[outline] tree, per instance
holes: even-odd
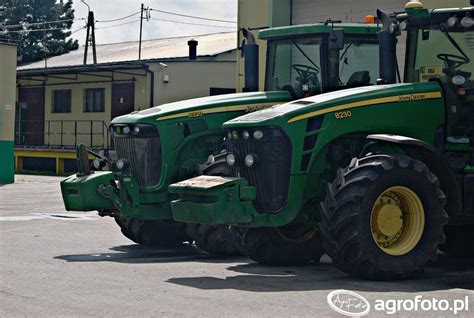
[[[0,37],[8,41],[14,42],[18,44],[18,62],[21,64],[40,60],[46,57],[60,55],[79,48],[78,41],[70,38],[71,34],[70,30],[74,19],[74,11],[72,8],[72,0],[61,1],[53,0],[0,0],[0,6],[3,6],[3,17],[0,16]]]

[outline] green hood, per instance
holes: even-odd
[[[275,103],[291,101],[291,95],[285,91],[276,91],[274,92],[256,92],[229,94],[205,97],[164,104],[146,110],[133,112],[126,115],[114,118],[111,124],[122,123],[132,123],[142,121],[156,121],[186,117],[191,117],[192,112],[202,115],[210,113],[216,113],[236,111],[252,111],[258,109],[262,109],[257,104]],[[271,105],[261,105],[267,107]]]
[[[241,116],[226,122],[223,127],[267,125],[297,122],[297,121],[324,114],[359,107],[366,107],[383,103],[400,102],[436,98],[441,98],[441,89],[438,83],[434,82],[427,83],[382,85],[361,87],[332,92],[314,96],[283,104],[259,111]]]

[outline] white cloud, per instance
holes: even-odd
[[[237,21],[237,0],[143,0],[145,7],[188,15],[224,20]],[[153,20],[143,20],[143,40],[170,37],[203,34],[232,31],[234,29],[182,24]],[[139,37],[139,14],[124,20],[106,23],[96,22],[96,44],[132,41],[137,41]],[[95,16],[95,20],[102,21],[120,18],[131,14],[140,11],[141,1],[125,0],[86,0]],[[160,13],[152,10],[150,17],[199,24],[208,24],[235,28],[236,24],[193,19]],[[87,7],[78,0],[74,0],[75,18],[87,18]],[[73,38],[78,39],[80,44],[84,44],[86,34],[85,29],[73,34]],[[71,26],[73,31],[85,25],[85,21],[79,19]],[[137,22],[111,28],[99,29],[103,27],[107,27],[123,23],[135,21]]]

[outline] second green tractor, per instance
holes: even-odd
[[[379,11],[377,16],[384,26],[380,34],[380,74],[377,84],[327,93],[281,104],[274,107],[238,117],[224,123],[226,160],[231,176],[203,176],[172,184],[169,188],[171,193],[180,196],[171,203],[174,220],[185,222],[196,222],[215,225],[230,225],[240,247],[246,255],[262,264],[275,265],[290,265],[317,262],[325,251],[337,266],[350,275],[372,279],[397,279],[415,276],[436,259],[438,248],[451,255],[474,256],[474,99],[473,62],[474,8],[425,9],[419,1],[410,1],[406,7],[406,13],[391,17]],[[405,66],[402,83],[395,83],[402,77],[396,61],[397,34],[407,34]],[[281,83],[285,78],[283,74],[271,80]],[[340,75],[335,81],[343,81]]]

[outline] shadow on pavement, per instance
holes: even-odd
[[[160,248],[137,245],[123,245],[110,248],[110,252],[103,253],[77,254],[56,256],[55,258],[69,262],[109,262],[132,263],[136,264],[141,263],[161,263],[184,262],[189,262],[196,261],[200,262],[225,263],[246,259],[242,257],[224,257],[216,255],[212,255],[202,251],[193,245],[186,244],[180,247],[172,248]]]
[[[321,264],[302,267],[268,267],[253,263],[228,267],[229,271],[246,274],[223,278],[209,277],[194,277],[172,278],[166,282],[206,290],[230,289],[255,292],[271,292],[304,291],[346,289],[354,291],[381,292],[391,292],[395,291],[406,292],[419,292],[452,289],[457,288],[474,290],[474,259],[467,259],[451,258],[444,255],[440,255],[439,261],[431,267],[427,269],[423,275],[416,279],[388,282],[375,282],[352,278],[333,267],[326,256]]]
[[[320,264],[301,267],[270,267],[251,262],[246,257],[224,257],[203,252],[193,245],[186,245],[176,248],[155,248],[138,245],[123,245],[111,248],[108,253],[99,253],[64,255],[56,256],[55,259],[71,262],[116,262],[128,264],[172,263],[185,262],[222,263],[248,263],[234,265],[227,268],[226,278],[222,278],[206,276],[169,278],[167,282],[179,285],[206,290],[216,290],[229,289],[256,292],[277,292],[345,289],[355,291],[378,292],[419,292],[439,290],[446,290],[456,288],[474,290],[474,259],[466,259],[449,257],[441,253],[437,262],[427,269],[423,275],[416,279],[388,282],[369,282],[364,280],[352,278],[343,273],[333,266],[329,257],[324,256]],[[237,276],[229,276],[236,272]]]

